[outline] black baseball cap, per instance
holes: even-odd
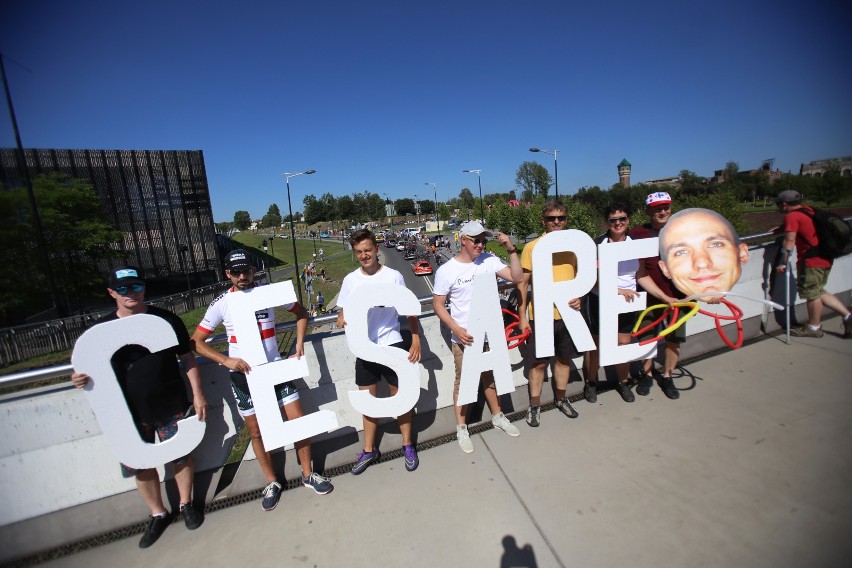
[[[109,277],[109,288],[115,290],[118,286],[136,284],[145,284],[144,276],[140,270],[134,266],[124,266],[111,270]]]
[[[254,263],[250,259],[248,253],[242,249],[235,249],[227,254],[225,258],[225,269],[229,270],[252,268]]]

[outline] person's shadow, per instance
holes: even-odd
[[[522,549],[518,547],[515,537],[511,535],[506,535],[502,540],[502,544],[504,548],[500,563],[500,568],[536,568],[537,564],[533,548],[530,544],[525,544]]]

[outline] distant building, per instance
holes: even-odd
[[[185,290],[187,278],[199,285],[217,281],[220,266],[203,154],[199,151],[43,149],[24,149],[25,163],[31,177],[47,173],[60,172],[90,182],[101,198],[104,216],[118,229],[124,233],[124,241],[119,245],[125,254],[124,262],[140,266],[147,278],[158,282],[164,291],[172,284]],[[0,148],[0,184],[7,188],[24,187],[24,173],[18,170],[15,148]],[[104,273],[113,266],[103,266]]]
[[[631,164],[624,158],[617,166],[619,181],[625,188],[629,188],[630,186]]]
[[[800,175],[808,176],[821,177],[832,165],[836,166],[843,176],[852,176],[852,155],[847,157],[824,159],[813,161],[807,164],[801,164],[800,169]]]
[[[772,184],[779,180],[783,174],[780,170],[773,170],[774,159],[762,161],[761,168],[741,171],[738,173],[748,174],[754,176],[760,173],[765,173],[768,177],[769,184]],[[724,169],[714,171],[714,175],[710,182],[714,184],[723,183],[726,178]]]
[[[641,184],[650,185],[669,187],[679,187],[682,181],[679,176],[660,178],[647,180],[640,182]]]

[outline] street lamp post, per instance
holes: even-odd
[[[467,169],[462,171],[465,173],[474,173],[477,175],[479,191],[480,205],[480,220],[483,224],[485,222],[484,215],[484,207],[482,195],[481,180],[480,173],[481,175],[481,169]]]
[[[433,187],[434,195],[435,214],[436,224],[439,232],[440,230],[440,221],[438,212],[437,191],[437,183],[433,182],[425,182],[425,185],[430,185]]]
[[[558,185],[558,181],[557,158],[558,150],[546,150],[533,147],[528,150],[531,152],[543,152],[554,156],[554,170],[555,192],[555,197],[557,201],[559,198]]]
[[[293,218],[290,187],[290,178],[305,174],[309,175],[315,173],[315,170],[311,169],[306,171],[293,173],[289,172],[281,173],[285,178],[287,192],[289,216],[290,216],[290,228],[294,259],[295,275],[297,286],[296,285],[300,304],[304,305],[302,294],[302,288],[300,283],[299,270],[299,265],[297,256]]]
[[[417,215],[417,220],[418,230],[419,232],[420,222],[420,208],[417,194],[414,194],[415,202],[414,201],[415,207],[415,211]]]

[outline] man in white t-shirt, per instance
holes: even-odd
[[[337,326],[342,327],[346,325],[344,316],[351,293],[359,287],[380,284],[395,284],[406,286],[402,274],[394,269],[380,264],[378,258],[379,248],[373,233],[367,229],[354,231],[349,240],[360,267],[346,276],[342,283],[337,302],[339,308]],[[414,316],[408,316],[407,321],[411,336],[411,345],[406,345],[400,332],[399,315],[394,307],[372,307],[368,313],[368,329],[369,339],[379,345],[387,345],[407,349],[409,362],[420,362],[421,348],[418,319]],[[373,396],[377,396],[377,386],[383,376],[388,383],[391,396],[398,392],[398,381],[396,373],[386,366],[357,358],[355,366],[355,381],[360,390],[367,390]],[[375,444],[378,425],[377,418],[363,416],[364,434],[364,449],[358,456],[351,474],[358,475],[379,459],[380,453]],[[402,437],[406,471],[414,471],[420,462],[412,438],[412,410],[397,418]]]
[[[455,377],[453,398],[457,424],[457,440],[464,453],[470,453],[474,450],[466,424],[467,405],[458,406],[458,398],[464,349],[473,344],[473,338],[467,331],[473,288],[474,275],[482,273],[494,273],[501,278],[519,285],[524,275],[516,249],[512,244],[508,235],[497,232],[496,237],[509,254],[510,266],[505,265],[497,256],[484,251],[489,238],[496,235],[486,230],[478,221],[470,221],[459,230],[460,252],[437,270],[433,290],[433,308],[439,318],[452,332],[451,340],[455,366]],[[492,414],[492,425],[512,436],[519,436],[519,431],[501,412],[492,372],[486,372],[481,377],[486,401]],[[450,304],[450,311],[444,306],[448,300]]]
[[[208,308],[191,339],[198,354],[227,367],[230,371],[231,384],[240,414],[249,430],[254,453],[268,483],[263,492],[262,509],[267,511],[274,509],[280,498],[282,487],[278,482],[273,466],[270,452],[265,449],[249,388],[246,374],[252,370],[250,364],[241,358],[230,307],[230,297],[259,285],[254,282],[255,267],[245,250],[237,249],[229,253],[225,259],[225,274],[232,283],[232,287],[214,300]],[[328,479],[312,471],[310,439],[298,441],[295,445],[303,473],[302,480],[304,486],[312,489],[319,494],[328,494],[334,487]],[[274,309],[270,307],[255,313],[268,362],[281,359],[276,338]],[[276,386],[276,395],[284,417],[290,421],[303,416],[298,390],[287,381]],[[294,357],[304,356],[304,338],[307,327],[308,313],[300,303],[296,302],[283,306],[297,317],[297,335]],[[228,356],[216,350],[205,342],[220,324],[224,325],[228,336],[229,345]]]

